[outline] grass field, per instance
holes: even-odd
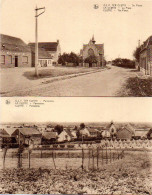
[[[71,162],[71,168],[70,166],[63,169],[55,169],[53,165],[52,159],[48,158],[48,162],[46,161],[42,163],[43,168],[35,168],[27,169],[29,168],[19,169],[6,169],[0,171],[0,193],[7,194],[5,193],[32,194],[124,194],[137,194],[141,195],[148,194],[152,194],[152,159],[150,153],[142,152],[126,152],[125,158],[100,166],[99,170],[93,169],[86,169],[82,170],[80,166],[81,164],[81,158],[78,159],[79,161],[73,158]],[[63,166],[65,165],[67,159],[62,159],[57,161]],[[47,164],[50,165],[50,168],[46,167]],[[72,169],[76,165],[76,169]],[[38,163],[38,161],[41,159],[36,159]],[[35,161],[34,164],[37,162]]]
[[[75,67],[57,67],[50,69],[46,68],[46,69],[44,68],[39,70],[39,77],[36,77],[34,73],[33,75],[33,72],[29,71],[25,72],[24,75],[27,78],[31,80],[36,79],[45,78],[49,78],[62,76],[69,75],[73,74],[84,73],[92,71],[96,71],[98,69],[93,68]]]

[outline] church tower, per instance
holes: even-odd
[[[92,43],[95,44],[96,40],[95,42],[94,36],[93,34],[92,39]]]

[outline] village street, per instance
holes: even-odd
[[[82,75],[73,77],[72,78],[60,79],[54,81],[50,80],[52,78],[45,78],[37,80],[31,80],[27,78],[25,78],[24,74],[18,74],[17,71],[12,74],[11,75],[11,71],[15,71],[12,69],[6,70],[2,70],[7,72],[3,72],[1,77],[2,79],[2,83],[4,83],[3,87],[3,91],[1,88],[1,95],[4,96],[49,96],[47,97],[54,96],[120,96],[117,93],[125,82],[127,78],[131,77],[136,75],[136,72],[134,70],[117,67],[111,66],[110,65],[109,69],[102,69],[101,71],[89,74]],[[17,80],[17,84],[15,88],[11,87],[11,83],[12,78],[15,80]],[[7,80],[8,80],[10,85],[7,85],[6,79]],[[4,85],[5,85],[5,93],[3,94],[4,89]],[[5,77],[2,76],[5,74]]]

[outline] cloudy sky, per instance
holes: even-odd
[[[0,20],[1,24],[0,29],[1,33],[10,35],[22,38],[27,43],[35,40],[35,23],[34,10],[36,6],[41,7],[46,7],[46,12],[39,17],[39,41],[56,41],[58,38],[60,41],[62,52],[70,52],[72,51],[78,53],[84,43],[87,43],[94,33],[96,43],[104,43],[105,47],[105,57],[110,60],[117,57],[121,57],[132,58],[132,54],[138,43],[138,40],[145,41],[152,33],[152,1],[124,1],[119,1],[85,0],[1,0],[1,13]],[[122,2],[128,6],[136,5],[128,12],[103,12],[103,4],[108,3],[122,4]],[[100,7],[98,9],[94,9],[94,4],[96,4]]]
[[[152,98],[106,98],[84,98],[86,97],[80,98],[49,98],[37,98],[32,97],[28,98],[9,98],[10,104],[6,104],[5,102],[8,98],[1,98],[0,103],[1,103],[0,118],[0,122],[108,122],[112,120],[120,122],[152,122]],[[18,99],[22,100],[26,99],[31,100],[35,100],[44,101],[42,100],[48,101],[52,100],[52,102],[46,103],[39,108],[35,107],[15,107],[15,99],[18,100]]]

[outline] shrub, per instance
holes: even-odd
[[[129,68],[135,68],[135,61],[134,60],[126,59],[116,58],[116,59],[112,61],[112,65],[120,67]]]

